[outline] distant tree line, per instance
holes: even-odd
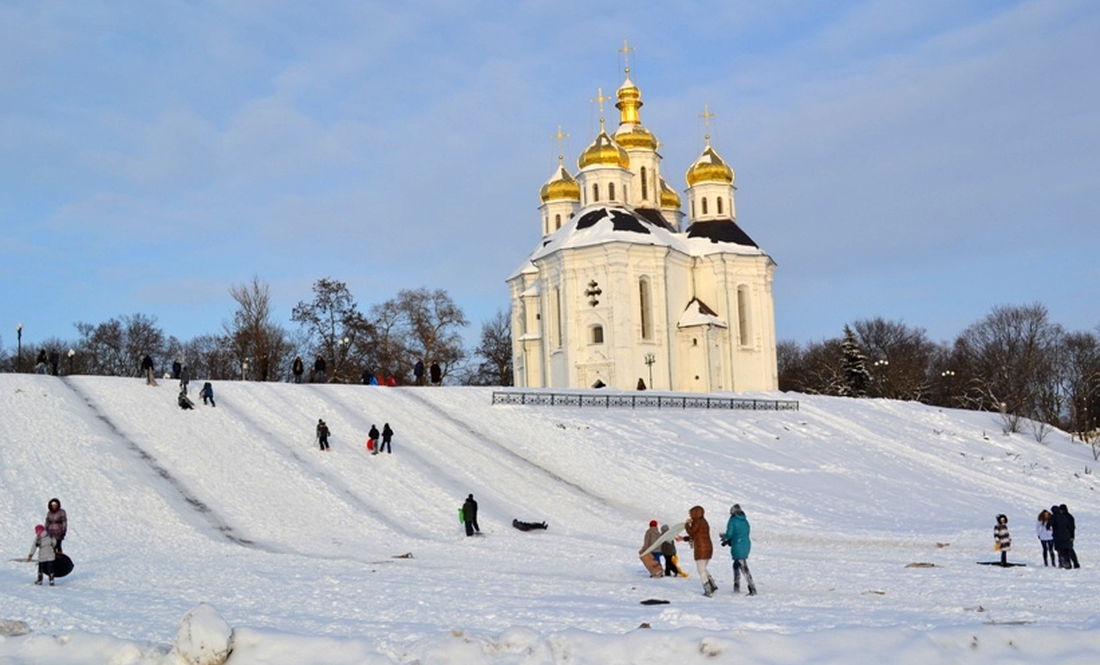
[[[999,306],[960,333],[951,343],[930,341],[924,330],[881,318],[861,320],[845,326],[840,337],[801,345],[793,341],[780,342],[777,351],[780,390],[853,397],[878,397],[915,401],[942,406],[999,412],[1006,431],[1019,431],[1026,426],[1041,442],[1050,426],[1057,426],[1089,442],[1095,442],[1100,421],[1100,337],[1094,332],[1069,332],[1049,320],[1047,309],[1039,304],[1020,306]]]
[[[123,315],[98,324],[76,322],[77,338],[69,339],[53,336],[30,343],[22,339],[21,349],[0,347],[0,371],[34,372],[40,352],[58,359],[58,373],[139,377],[141,360],[148,354],[161,375],[177,360],[189,367],[192,378],[290,381],[293,358],[300,355],[308,371],[319,356],[326,362],[326,382],[359,383],[369,376],[393,377],[399,385],[415,383],[413,368],[419,359],[426,367],[438,363],[445,382],[472,385],[512,385],[510,317],[501,311],[484,323],[479,344],[472,350],[465,349],[460,332],[470,324],[461,309],[443,289],[407,289],[363,313],[345,283],[328,277],[314,282],[311,298],[295,305],[289,321],[297,326],[289,329],[276,319],[268,285],[255,276],[251,282],[230,287],[229,294],[235,306],[230,319],[223,322],[220,330],[183,341],[165,334],[154,318],[143,314]]]

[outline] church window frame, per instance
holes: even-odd
[[[593,183],[592,188],[592,202],[595,203],[600,201],[599,194],[599,187],[598,183]]]
[[[708,204],[707,197],[703,196],[701,200],[701,209],[702,215],[708,215]]]
[[[615,201],[616,199],[615,183],[611,182],[612,183],[608,183],[608,201]]]
[[[750,306],[751,301],[749,289],[747,285],[740,285],[737,289],[738,323],[739,327],[738,336],[738,341],[741,347],[751,347],[752,335],[751,325],[752,321]]]
[[[589,343],[593,345],[600,345],[604,344],[604,329],[602,324],[595,324],[590,327]]]
[[[653,339],[652,295],[652,291],[650,287],[650,279],[646,276],[642,276],[638,282],[639,306],[639,318],[641,340],[649,341]]]
[[[723,214],[723,198],[720,196],[716,198],[716,205],[717,209],[716,211],[718,215]]]
[[[561,215],[556,213],[555,218],[555,230],[559,230],[561,227]]]
[[[641,197],[642,201],[648,201],[648,188],[647,167],[643,165],[640,170],[641,188]]]

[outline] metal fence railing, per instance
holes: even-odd
[[[546,406],[658,408],[779,411],[799,411],[799,402],[795,400],[781,400],[709,396],[613,393],[558,393],[542,391],[493,391],[491,404]]]

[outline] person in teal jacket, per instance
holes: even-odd
[[[740,505],[735,503],[730,510],[730,515],[721,544],[730,546],[734,577],[734,592],[739,594],[741,573],[743,572],[747,583],[748,595],[752,596],[756,595],[756,589],[747,562],[751,547],[750,534],[750,525]]]

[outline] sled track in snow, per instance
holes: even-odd
[[[183,483],[175,477],[149,453],[124,434],[118,427],[94,402],[84,391],[71,383],[67,377],[61,377],[64,385],[80,398],[100,421],[137,456],[144,462],[182,498],[190,507],[204,519],[210,527],[235,544],[264,550],[268,549],[238,535],[235,530],[212,509],[189,491]]]
[[[370,515],[383,524],[387,525],[396,532],[411,537],[418,538],[422,536],[393,520],[363,499],[349,486],[319,465],[305,457],[292,447],[286,445],[284,449],[291,457],[305,468],[309,468],[313,473],[322,478],[331,487],[335,489],[350,503],[358,510]],[[241,422],[246,423],[252,428],[267,434],[270,440],[280,440],[279,436],[241,410],[230,407],[228,411],[234,414]],[[286,403],[285,399],[279,393],[278,398]]]
[[[607,498],[593,493],[584,487],[561,476],[519,454],[502,444],[489,434],[480,430],[467,422],[451,414],[419,395],[413,390],[402,390],[400,394],[408,399],[415,401],[460,428],[479,441],[492,446],[522,465],[526,466],[579,493],[585,497],[598,502],[611,509],[618,511],[633,512],[633,508],[625,505],[619,505]]]

